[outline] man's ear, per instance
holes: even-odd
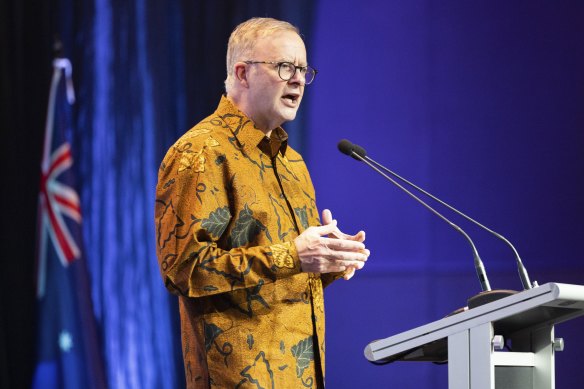
[[[234,66],[234,75],[237,83],[241,85],[246,88],[249,86],[247,76],[248,76],[247,71],[247,66],[245,63],[241,62],[237,62]]]

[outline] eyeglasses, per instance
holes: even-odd
[[[278,69],[278,73],[280,78],[284,81],[288,81],[294,77],[297,70],[300,70],[300,73],[304,79],[306,85],[311,84],[314,80],[314,79],[318,71],[309,66],[297,66],[290,62],[261,61],[247,60],[249,61],[242,61],[247,64],[269,64],[276,65]]]

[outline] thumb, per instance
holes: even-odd
[[[333,220],[331,211],[328,209],[324,209],[322,213],[322,223],[324,224],[328,224],[332,222],[332,220]]]
[[[315,227],[316,232],[320,235],[322,236],[327,235],[333,232],[337,229],[337,220],[333,220],[329,223],[321,226]]]

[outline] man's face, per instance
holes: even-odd
[[[247,113],[257,126],[264,131],[270,131],[283,123],[294,119],[301,102],[304,90],[304,80],[299,71],[287,82],[279,78],[277,65],[271,64],[247,64],[247,73],[249,89],[247,95]],[[303,41],[296,33],[289,31],[282,31],[267,37],[261,38],[256,45],[249,59],[257,61],[289,62],[299,66],[307,66],[306,51]]]

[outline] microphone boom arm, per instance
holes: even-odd
[[[537,282],[532,285],[527,272],[517,251],[510,241],[503,236],[480,223],[464,213],[460,211],[443,201],[396,173],[366,155],[363,157],[359,156],[363,162],[370,162],[369,165],[373,167],[372,164],[382,169],[393,176],[410,186],[437,202],[471,222],[487,231],[501,240],[510,247],[514,254],[517,263],[518,271],[523,287],[526,290],[533,288],[532,287],[537,285]]]
[[[354,151],[350,150],[352,157],[365,163],[407,194],[422,205],[431,212],[447,223],[453,228],[463,235],[472,248],[475,268],[480,282],[482,291],[491,291],[490,283],[487,277],[483,262],[480,258],[478,251],[474,243],[467,233],[463,231],[460,227],[451,221],[433,208],[407,189],[382,171],[375,165],[381,166],[385,170],[389,170],[372,160],[366,156],[363,157]],[[412,185],[417,189],[419,188],[398,176],[390,171],[388,172],[405,182]],[[421,192],[426,194],[424,191]],[[430,197],[435,198],[430,195]]]

